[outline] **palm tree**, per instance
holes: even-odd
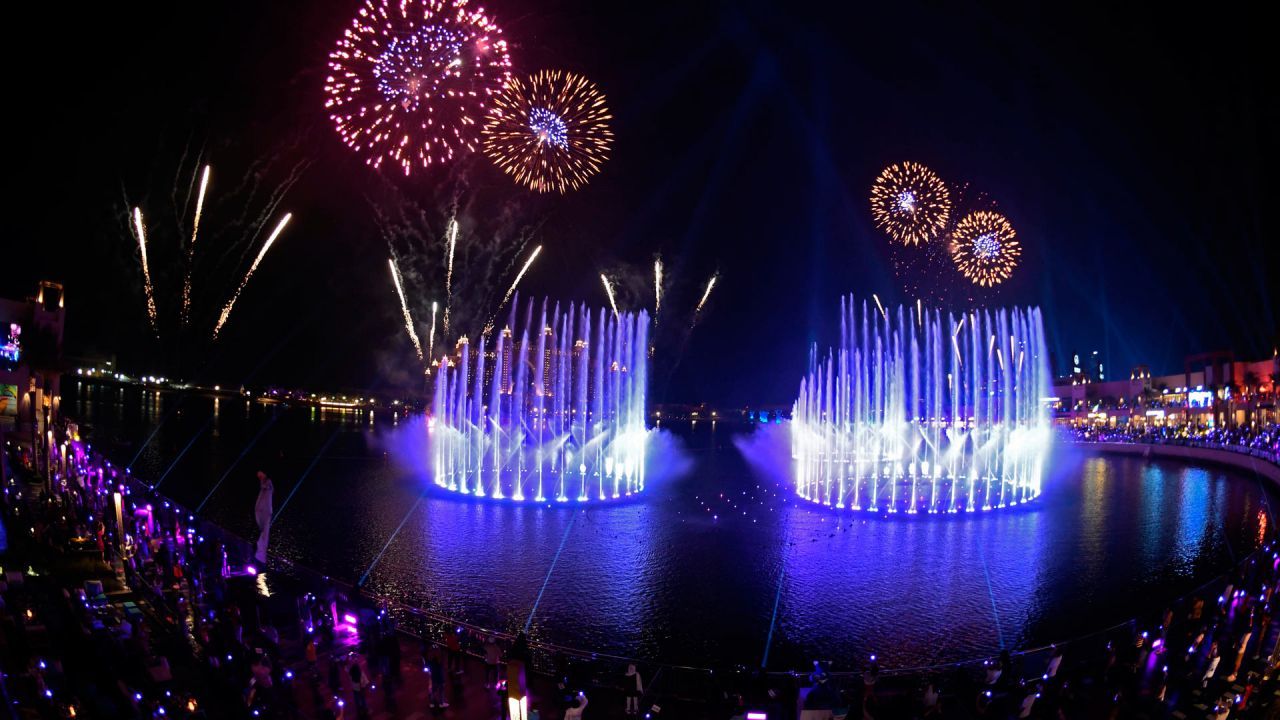
[[[1244,373],[1244,392],[1248,395],[1250,391],[1257,392],[1260,388],[1260,376],[1255,372],[1251,370]]]

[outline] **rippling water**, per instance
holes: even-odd
[[[138,456],[133,472],[148,479],[165,478],[161,491],[192,507],[225,475],[227,480],[208,498],[206,516],[249,536],[257,487],[252,471],[265,465],[275,478],[277,509],[285,507],[273,532],[271,550],[351,582],[368,572],[368,586],[485,626],[519,629],[530,619],[539,637],[580,648],[694,665],[761,664],[767,651],[769,667],[803,666],[816,657],[849,661],[875,651],[889,666],[948,661],[1062,640],[1111,625],[1192,591],[1257,546],[1268,521],[1265,492],[1256,480],[1222,468],[1081,453],[1058,448],[1043,497],[1028,508],[970,516],[891,518],[836,513],[795,500],[786,487],[786,441],[781,426],[746,432],[702,425],[656,432],[650,446],[650,467],[658,468],[640,501],[582,508],[511,505],[438,496],[426,488],[422,421],[268,408],[236,400],[209,400],[71,383],[66,408],[91,422],[95,444],[123,464]],[[232,464],[272,416],[277,419],[239,464]]]

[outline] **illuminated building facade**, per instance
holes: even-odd
[[[1147,364],[1134,367],[1125,379],[1096,381],[1084,374],[1059,379],[1053,389],[1055,422],[1076,426],[1090,425],[1112,427],[1234,427],[1278,422],[1277,391],[1280,380],[1280,359],[1276,356],[1256,361],[1239,361],[1226,351],[1187,356],[1183,372],[1154,376]]]

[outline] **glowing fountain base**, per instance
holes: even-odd
[[[836,508],[910,514],[975,512],[1024,504],[1038,496],[1052,435],[1047,408],[1049,371],[1039,310],[975,311],[958,317],[920,308],[859,308],[850,297],[841,301],[841,343],[820,359],[815,347],[792,414],[791,439],[796,494],[807,500]]]
[[[645,469],[648,318],[645,313],[619,315],[570,305],[564,312],[543,302],[534,324],[534,305],[530,300],[523,314],[524,322],[517,328],[517,303],[513,304],[509,324],[492,337],[483,334],[474,345],[462,338],[457,353],[439,368],[429,426],[430,470],[437,487],[471,497],[534,502],[582,502],[616,500],[640,493],[644,487]]]

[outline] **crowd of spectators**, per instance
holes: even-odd
[[[1160,426],[1138,427],[1123,426],[1114,428],[1089,426],[1066,429],[1067,436],[1072,440],[1177,445],[1215,448],[1250,454],[1280,465],[1280,424],[1263,424],[1258,425],[1235,427],[1212,427]]]
[[[3,518],[8,540],[0,589],[0,640],[7,700],[27,718],[372,717],[506,718],[512,709],[543,718],[661,717],[820,720],[843,718],[981,718],[1264,717],[1280,691],[1280,624],[1274,623],[1280,580],[1280,546],[1271,540],[1241,562],[1232,572],[1164,609],[1096,635],[1033,651],[994,650],[988,661],[902,672],[876,663],[820,662],[798,673],[699,670],[650,666],[532,647],[528,639],[428,619],[406,634],[412,614],[344,587],[272,569],[274,587],[268,590],[252,543],[226,535],[137,482],[109,474],[101,458],[77,457],[44,478],[15,458],[13,477],[5,478]],[[1259,449],[1274,447],[1276,427],[1244,433],[1082,435],[1081,439],[1135,442],[1190,441]],[[535,664],[543,687],[530,689]]]
[[[494,633],[396,606],[303,569],[260,563],[255,545],[202,520],[83,448],[73,447],[45,474],[28,455],[14,454],[4,477],[0,633],[4,678],[0,685],[25,716],[44,718],[198,718],[314,717],[327,719],[406,716],[417,713],[439,718],[506,717],[513,708],[541,718],[582,717],[588,704],[587,689],[601,685],[562,654],[547,655],[537,682],[531,678],[534,652],[525,636]],[[620,716],[624,711],[622,686],[640,687],[637,677],[619,673],[601,679]],[[407,634],[397,618],[412,622],[414,633]],[[597,702],[592,712],[609,717]],[[536,697],[529,684],[543,685]],[[639,708],[638,696],[626,708]]]

